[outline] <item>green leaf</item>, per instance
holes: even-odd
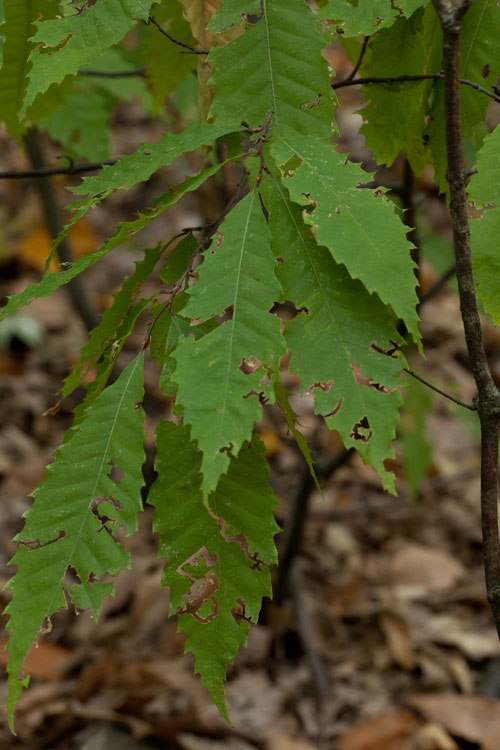
[[[66,101],[46,117],[42,117],[39,121],[39,129],[49,134],[52,139],[59,142],[63,148],[66,155],[74,159],[88,159],[92,161],[100,161],[109,159],[109,140],[110,136],[109,121],[111,115],[113,100],[105,92],[88,85],[80,85],[68,94]],[[78,118],[75,118],[75,112],[78,112]]]
[[[201,488],[201,455],[191,440],[189,427],[161,421],[156,432],[157,454],[155,465],[158,476],[147,501],[155,506],[153,530],[160,533],[159,556],[167,558],[161,584],[170,586],[170,612],[179,615],[178,629],[186,634],[186,650],[194,653],[195,671],[201,673],[202,683],[223,716],[228,719],[224,698],[225,665],[232,663],[239,647],[246,643],[250,620],[256,623],[263,596],[271,596],[268,565],[277,561],[273,537],[279,530],[272,513],[277,502],[268,484],[269,473],[264,457],[264,447],[257,438],[252,445],[245,443],[236,458],[232,458],[227,476],[223,477],[206,505]]]
[[[426,4],[428,0],[398,0],[394,3],[389,0],[360,0],[356,2],[349,0],[328,0],[325,6],[317,10],[320,18],[332,19],[340,23],[335,24],[341,28],[346,37],[373,34],[394,23],[401,14],[409,16],[418,8]]]
[[[25,130],[25,125],[19,120],[19,112],[21,108],[26,88],[29,65],[28,58],[34,44],[29,40],[34,30],[34,22],[41,16],[50,17],[56,9],[53,0],[10,0],[2,4],[4,22],[1,29],[6,38],[2,48],[3,53],[2,66],[0,70],[0,119],[4,121],[9,132],[14,137],[19,138]]]
[[[176,134],[168,132],[156,143],[151,145],[142,143],[134,153],[121,157],[116,164],[104,167],[97,176],[84,178],[81,184],[71,190],[78,195],[87,195],[87,198],[75,202],[68,207],[76,211],[76,218],[80,218],[87,210],[119,190],[127,190],[139,183],[147,181],[158,169],[168,165],[186,153],[204,146],[210,146],[219,138],[239,129],[233,125],[213,124],[203,122],[188,126],[182,133]]]
[[[385,304],[391,305],[395,313],[403,319],[415,342],[419,342],[416,285],[413,262],[410,255],[410,247],[405,236],[406,229],[395,213],[394,204],[385,198],[382,192],[357,188],[357,183],[366,181],[367,174],[325,144],[313,138],[296,135],[289,139],[281,138],[271,143],[271,152],[279,165],[283,176],[283,180],[293,200],[301,204],[308,203],[303,219],[312,226],[317,242],[327,247],[336,261],[345,264],[350,275],[361,280],[368,291],[376,293]]]
[[[333,126],[333,107],[326,60],[320,55],[325,42],[310,10],[302,0],[292,3],[287,0],[262,0],[263,16],[258,22],[249,26],[244,34],[225,47],[212,49],[208,60],[215,66],[211,82],[215,87],[216,93],[210,113],[212,117],[230,121],[236,113],[252,127],[263,125],[269,110],[273,112],[273,127],[275,132],[284,135],[294,132],[305,134],[313,133],[327,142],[331,137]]]
[[[135,272],[125,280],[121,289],[113,295],[113,304],[103,313],[101,321],[91,332],[88,342],[80,349],[80,357],[65,380],[61,395],[66,396],[76,388],[104,354],[105,350],[116,342],[118,332],[124,321],[132,312],[134,321],[151,300],[145,299],[135,306],[133,303],[144,282],[152,273],[156,264],[165,250],[165,245],[161,242],[155,247],[144,251],[145,255],[144,259],[135,263]]]
[[[112,592],[113,584],[98,582],[107,573],[115,574],[129,566],[129,555],[113,536],[123,525],[128,535],[137,529],[137,514],[141,507],[142,466],[145,456],[142,445],[144,438],[142,409],[137,407],[143,396],[142,374],[143,356],[139,355],[126,368],[116,382],[103,392],[87,410],[84,419],[57,452],[53,462],[47,469],[44,480],[34,493],[35,504],[25,515],[26,521],[23,531],[15,537],[20,547],[9,564],[17,566],[17,572],[6,587],[14,594],[6,610],[10,616],[8,626],[11,635],[7,647],[10,657],[7,668],[10,694],[8,707],[11,728],[13,712],[22,688],[18,680],[23,661],[41,626],[47,626],[53,613],[66,605],[63,577],[69,565],[73,567],[81,583],[70,587],[69,594],[76,606],[92,606],[97,618],[104,596]],[[125,473],[118,484],[109,477],[113,464]],[[102,498],[107,501],[103,512]]]
[[[257,17],[260,13],[260,4],[259,0],[224,0],[221,7],[210,20],[208,27],[217,31],[221,31],[231,26],[242,22],[246,22],[248,15]]]
[[[76,75],[80,68],[102,54],[111,46],[119,42],[132,27],[134,19],[146,19],[153,0],[100,0],[80,13],[76,11],[71,15],[37,23],[37,31],[31,39],[32,43],[40,43],[31,53],[29,59],[32,65],[24,102],[24,113],[39,95],[43,94],[53,84],[60,84],[68,75]]]
[[[417,498],[420,484],[432,464],[432,445],[425,436],[426,416],[431,410],[432,402],[429,391],[421,384],[411,377],[406,384],[404,408],[398,434],[401,445],[404,469],[404,474],[407,480],[409,498],[414,502]]]
[[[260,418],[261,410],[258,394],[266,392],[271,396],[273,392],[261,381],[265,374],[260,363],[277,368],[280,355],[284,353],[284,341],[280,333],[280,321],[268,312],[282,291],[274,273],[275,261],[269,246],[269,234],[257,193],[251,192],[233,209],[220,228],[219,241],[211,246],[199,271],[199,280],[189,291],[190,300],[182,314],[206,321],[230,309],[231,317],[198,341],[190,337],[180,339],[174,354],[177,363],[174,378],[178,385],[178,399],[184,408],[184,420],[192,425],[192,434],[203,453],[204,491],[215,490],[219,477],[229,468],[230,454],[237,455],[244,440],[249,440],[254,422]]]
[[[143,44],[143,57],[146,67],[146,75],[150,88],[153,101],[153,114],[157,114],[165,104],[167,96],[173,92],[178,86],[196,67],[197,61],[197,55],[181,54],[180,47],[171,42],[163,36],[153,24],[148,24],[145,30],[145,38]],[[182,6],[177,2],[170,2],[163,6],[151,9],[156,21],[174,38],[194,46],[195,42],[192,36],[190,27],[182,14]]]
[[[292,433],[302,454],[305,459],[310,472],[318,489],[321,490],[316,474],[313,461],[307,440],[297,427],[299,418],[291,406],[288,397],[292,394],[287,391],[279,380],[275,380],[274,385],[274,389],[276,398],[276,402],[285,417],[288,428]]]
[[[386,356],[373,348],[389,349],[399,339],[394,320],[387,309],[374,294],[370,295],[359,281],[351,279],[342,265],[335,263],[327,250],[317,245],[308,226],[304,225],[300,208],[291,202],[286,191],[278,180],[266,178],[264,182],[273,250],[281,260],[277,273],[283,287],[283,298],[293,301],[299,312],[294,319],[286,323],[285,336],[291,353],[290,371],[299,375],[302,393],[314,389],[316,412],[325,416],[328,426],[339,431],[346,447],[355,447],[366,461],[379,472],[385,488],[394,493],[394,478],[384,467],[383,459],[393,456],[392,446],[402,398],[399,390],[404,359]]]
[[[482,209],[482,217],[471,222],[471,239],[473,274],[477,282],[477,293],[483,304],[486,311],[496,325],[500,325],[500,259],[498,249],[498,239],[500,235],[500,128],[497,127],[490,135],[486,136],[483,146],[478,153],[477,164],[478,173],[472,176],[468,190],[470,200],[474,201],[478,209]]]
[[[431,80],[411,82],[367,85],[363,87],[364,98],[369,102],[362,112],[364,123],[361,129],[366,138],[366,144],[373,152],[377,163],[391,165],[401,151],[405,153],[415,174],[419,175],[430,160],[430,154],[423,138],[426,117],[429,107],[429,98],[435,82]],[[400,17],[390,28],[383,29],[371,40],[359,72],[359,76],[390,77],[396,73],[409,75],[435,73],[440,70],[442,50],[442,35],[440,25],[432,4],[429,4],[425,10],[414,14],[409,20]]]
[[[159,216],[188,192],[196,189],[211,175],[220,169],[221,165],[217,164],[188,179],[180,185],[175,187],[154,201],[154,207],[138,213],[138,219],[121,223],[115,232],[105,243],[101,249],[76,261],[64,270],[51,273],[44,276],[40,282],[28,284],[23,292],[9,297],[6,305],[0,309],[0,322],[8,315],[25,306],[36,299],[49,296],[53,292],[99,260],[111,251],[129,239]],[[65,228],[67,232],[70,225]]]

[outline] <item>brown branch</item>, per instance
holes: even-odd
[[[38,191],[43,208],[45,221],[49,233],[54,241],[59,234],[63,227],[59,208],[53,187],[49,179],[35,183]],[[90,302],[80,277],[74,277],[67,285],[67,290],[73,305],[87,328],[91,331],[99,322],[99,315]],[[40,144],[38,132],[34,129],[27,132],[24,140],[27,152],[36,171],[43,170],[44,158]],[[57,254],[61,263],[72,263],[74,259],[68,237],[64,237],[57,246]]]
[[[481,502],[483,545],[487,595],[497,630],[500,637],[500,543],[498,527],[498,447],[500,432],[500,393],[492,378],[485,353],[472,271],[467,205],[466,183],[468,178],[464,165],[460,112],[460,78],[461,21],[472,0],[465,0],[453,5],[443,0],[432,0],[443,30],[443,48],[447,160],[447,177],[450,193],[450,211],[452,221],[457,280],[459,289],[460,305],[469,357],[477,389],[476,403],[481,425]]]
[[[121,71],[109,71],[86,69],[79,70],[78,74],[82,76],[109,78],[140,77],[144,76],[146,72],[146,66],[139,68]]]
[[[13,171],[6,171],[0,172],[0,179],[15,179],[34,178],[49,177],[53,175],[66,174],[70,175],[99,170],[104,166],[112,166],[119,160],[115,159],[108,161],[77,165],[71,164],[67,167],[57,167],[51,168],[43,167],[36,169]]]
[[[405,372],[432,390],[448,399],[456,404],[465,408],[472,411],[477,411],[477,407],[473,404],[473,405],[468,404],[459,400],[435,386],[411,370],[407,368],[402,368]]]
[[[367,47],[370,37],[369,35],[364,37],[359,57],[353,69],[346,80],[352,80],[355,76],[361,66]]]
[[[348,78],[338,82],[334,81],[330,82],[333,90],[355,85],[380,84],[390,84],[404,82],[430,80],[444,80],[445,74],[441,72],[433,74],[417,74],[413,75],[407,74],[391,77],[376,77]],[[470,80],[459,78],[458,81],[461,85],[467,85],[491,98],[495,101],[500,103],[500,95],[495,91],[491,91]]]
[[[187,53],[202,55],[207,55],[209,52],[209,50],[201,50],[194,47],[173,37],[165,31],[151,14],[148,18],[148,22],[153,23],[159,31],[161,33],[168,39],[175,44],[182,47],[187,51],[179,53],[181,54],[189,54]]]

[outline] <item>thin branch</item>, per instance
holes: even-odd
[[[151,14],[148,18],[148,22],[153,23],[160,32],[168,39],[175,44],[184,48],[187,51],[183,54],[192,53],[190,54],[207,55],[209,52],[209,50],[201,50],[194,47],[186,43],[176,39],[166,32],[161,26],[155,19]]]
[[[346,80],[352,80],[355,76],[359,69],[362,63],[367,47],[371,35],[366,35],[363,40],[363,41],[359,57],[355,66],[351,72]]]
[[[69,175],[98,170],[105,166],[113,166],[119,159],[112,160],[94,163],[75,165],[72,163],[67,167],[58,167],[50,168],[44,167],[36,169],[14,171],[6,171],[0,172],[0,179],[17,179],[32,178],[49,177],[53,175],[65,174]]]
[[[439,277],[430,287],[425,294],[422,295],[420,302],[420,307],[434,297],[439,292],[449,279],[455,276],[456,270],[455,263],[450,268]]]
[[[334,90],[355,85],[380,84],[388,84],[412,81],[435,80],[444,80],[444,72],[432,74],[419,74],[411,75],[407,74],[393,77],[377,77],[349,78],[337,82],[332,80],[331,86]],[[500,103],[500,95],[495,91],[491,91],[470,80],[459,78],[459,83],[468,86]]]
[[[50,235],[54,241],[62,230],[63,226],[55,194],[50,180],[36,182],[37,187],[44,212],[44,217]],[[91,304],[81,280],[78,276],[68,281],[67,290],[74,307],[89,330],[93,329],[99,322],[99,315]],[[26,135],[24,140],[28,154],[36,172],[43,168],[44,159],[39,140],[38,131],[30,130]],[[68,238],[64,237],[57,246],[57,254],[61,263],[72,263],[74,259]]]
[[[146,67],[144,66],[139,68],[121,71],[110,71],[83,69],[78,71],[79,75],[83,76],[107,78],[141,77],[145,75],[146,71]]]
[[[468,222],[466,185],[468,177],[465,169],[462,141],[460,106],[460,77],[461,21],[472,0],[465,0],[452,6],[445,5],[444,0],[432,0],[443,30],[444,81],[447,159],[447,177],[450,193],[450,212],[452,221],[457,280],[459,289],[460,305],[465,335],[471,366],[477,389],[476,405],[481,425],[481,504],[483,547],[487,596],[498,633],[500,638],[500,544],[498,522],[498,449],[500,433],[500,394],[491,375],[484,347],[471,262],[470,235]]]
[[[423,378],[411,370],[407,368],[402,368],[405,372],[432,390],[445,397],[456,404],[465,408],[472,411],[477,411],[476,405],[467,404],[457,399],[433,385]]]

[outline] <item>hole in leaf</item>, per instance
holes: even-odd
[[[275,302],[269,312],[285,322],[292,320],[300,313],[310,314],[309,310],[306,306],[298,307],[290,300],[286,300],[283,302]]]
[[[19,540],[19,544],[27,547],[32,550],[35,550],[47,546],[56,542],[66,537],[66,533],[65,530],[60,530],[58,536],[52,539],[46,541],[42,543],[40,539],[34,540]]]
[[[365,415],[362,419],[355,423],[351,431],[350,436],[351,439],[365,443],[368,443],[372,436],[372,431],[367,417]]]
[[[107,476],[117,485],[121,482],[125,475],[125,471],[120,467],[116,465],[113,461],[110,462],[111,469]]]
[[[339,413],[339,412],[343,405],[344,401],[343,397],[340,397],[336,405],[332,411],[327,414],[324,415],[325,418],[332,417]]]
[[[262,366],[262,362],[254,357],[253,356],[248,359],[245,357],[242,358],[238,367],[241,372],[246,375],[249,375],[256,371],[258,368]]]
[[[331,380],[324,383],[323,383],[319,381],[314,381],[310,389],[307,390],[311,391],[315,389],[319,389],[327,393],[331,388],[334,382],[335,381]]]

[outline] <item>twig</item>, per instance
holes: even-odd
[[[285,529],[284,538],[284,546],[280,558],[278,569],[278,578],[273,596],[274,601],[278,604],[282,603],[288,590],[289,577],[294,559],[299,551],[303,533],[304,523],[308,513],[310,497],[315,484],[314,479],[308,467],[305,466],[303,476],[295,498],[294,497],[291,517]],[[352,448],[342,450],[325,464],[316,463],[316,476],[329,477],[339,468],[347,463],[355,450]]]
[[[355,66],[349,75],[346,80],[352,80],[355,76],[359,69],[362,63],[367,47],[370,37],[369,35],[364,37],[359,57]]]
[[[0,172],[0,179],[17,179],[32,178],[49,177],[53,175],[65,174],[69,175],[98,170],[105,166],[112,166],[119,160],[117,159],[106,161],[86,164],[76,165],[72,164],[68,167],[53,167],[55,168],[42,167],[37,169],[13,171],[6,171]]]
[[[144,66],[139,68],[121,71],[107,71],[99,70],[83,69],[78,71],[79,75],[83,76],[107,78],[119,78],[144,76],[146,72],[146,67]]]
[[[300,561],[296,559],[291,572],[291,581],[292,597],[299,636],[310,667],[317,699],[320,705],[329,698],[331,691],[329,676],[316,646],[317,637],[314,630],[314,626],[302,592],[304,587]]]
[[[189,54],[187,53],[202,55],[207,55],[209,52],[209,50],[201,50],[194,47],[186,43],[176,39],[166,32],[155,19],[151,14],[148,18],[148,22],[153,23],[160,32],[168,39],[175,44],[176,44],[186,49],[188,51],[183,54]]]
[[[46,224],[53,241],[58,236],[63,227],[54,191],[49,179],[35,182],[43,206]],[[89,300],[80,277],[75,277],[66,285],[74,307],[89,330],[93,329],[99,322],[99,317]],[[43,155],[39,141],[38,133],[35,129],[28,131],[25,137],[25,145],[35,171],[43,170]],[[74,260],[69,243],[68,238],[64,237],[57,246],[57,253],[61,263],[72,263]]]
[[[408,74],[391,77],[377,77],[349,78],[337,82],[332,80],[331,86],[334,90],[355,85],[380,84],[388,84],[413,81],[434,80],[444,80],[445,76],[443,72],[432,74],[418,74],[412,75]],[[459,78],[458,82],[463,85],[467,85],[491,98],[495,101],[500,103],[500,95],[495,91],[491,91],[470,80]]]
[[[423,378],[411,370],[407,368],[402,368],[405,372],[429,388],[453,402],[458,405],[472,411],[478,411],[475,405],[467,404],[457,399],[433,385]]]
[[[451,267],[436,280],[422,297],[420,301],[420,307],[434,297],[441,289],[446,283],[450,279],[454,276],[456,271],[455,265],[454,263]]]
[[[484,347],[471,263],[470,237],[467,213],[466,175],[462,143],[460,108],[460,78],[461,20],[473,0],[464,0],[452,6],[443,0],[432,0],[443,30],[444,79],[447,158],[447,176],[450,192],[450,210],[452,221],[457,280],[459,289],[460,305],[469,357],[477,389],[476,404],[481,426],[481,503],[483,546],[487,595],[497,630],[500,638],[500,544],[498,524],[498,447],[500,432],[500,394],[491,375]]]

